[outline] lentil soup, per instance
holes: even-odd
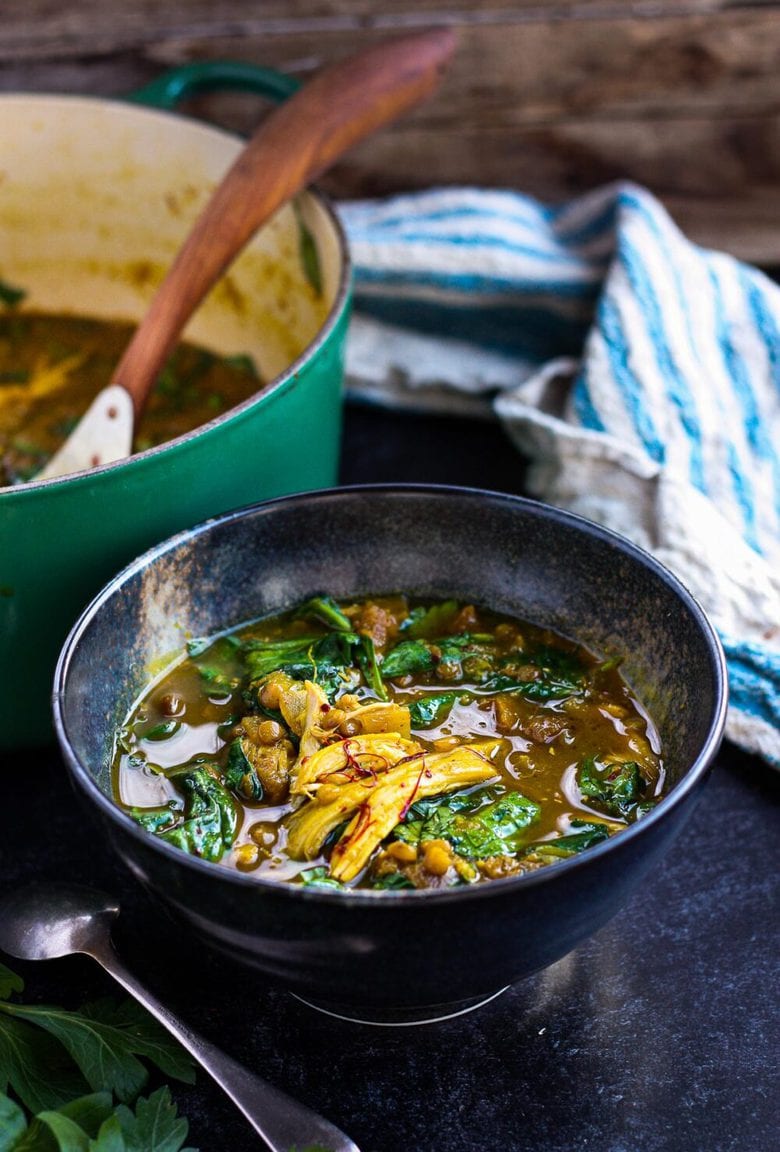
[[[617,660],[603,661],[572,641],[527,622],[453,600],[418,602],[399,595],[339,603],[324,594],[283,615],[252,622],[222,635],[196,640],[144,692],[117,736],[113,768],[115,801],[152,834],[196,856],[267,879],[347,890],[355,887],[390,890],[476,884],[537,869],[586,850],[642,817],[664,794],[665,770],[654,727],[621,675]]]

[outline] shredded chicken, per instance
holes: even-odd
[[[373,733],[346,739],[317,750],[313,754],[298,761],[296,775],[292,790],[294,794],[312,795],[325,783],[334,783],[334,777],[341,775],[341,783],[370,779],[379,772],[384,772],[400,760],[413,756],[422,750],[418,743],[403,738],[396,733]]]
[[[497,779],[498,775],[489,757],[498,742],[490,741],[481,744],[463,745],[448,751],[422,754],[405,759],[381,774],[341,785],[303,806],[290,820],[287,849],[292,858],[313,859],[318,855],[326,838],[347,818],[353,817],[333,850],[329,874],[344,882],[354,879],[364,867],[375,848],[405,816],[414,801]]]
[[[316,684],[307,680],[304,685],[305,691],[305,708],[300,736],[299,754],[295,767],[295,771],[305,758],[312,756],[328,739],[332,739],[332,733],[322,725],[322,720],[330,710],[330,706],[323,690]]]

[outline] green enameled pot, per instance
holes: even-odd
[[[0,748],[34,744],[49,740],[51,680],[60,646],[82,608],[113,573],[153,543],[203,519],[260,499],[331,485],[337,477],[344,347],[350,302],[350,266],[343,232],[333,211],[319,193],[309,191],[278,213],[259,233],[196,314],[184,335],[222,354],[248,353],[269,385],[259,395],[195,431],[123,462],[60,479],[0,489]],[[26,290],[20,309],[138,320],[196,214],[243,144],[239,138],[172,113],[129,103],[76,97],[0,95],[0,280]],[[220,83],[248,86],[278,98],[295,85],[284,78],[245,66],[219,65],[183,70],[154,85],[143,97],[168,104],[197,88]]]

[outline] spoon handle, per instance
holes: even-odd
[[[360,140],[397,117],[430,94],[454,48],[454,35],[450,29],[442,28],[391,40],[325,68],[263,121],[208,202],[154,298],[110,381],[129,391],[138,417],[150,388],[190,315],[250,238],[275,211]]]
[[[92,944],[88,953],[131,995],[141,1003],[179,1042],[225,1092],[273,1152],[288,1152],[315,1146],[323,1152],[360,1152],[359,1148],[342,1131],[315,1112],[264,1081],[190,1029],[178,1019],[143,986],[125,966],[108,939],[104,944]]]

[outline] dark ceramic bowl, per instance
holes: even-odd
[[[86,610],[67,641],[56,671],[54,706],[55,726],[74,784],[100,819],[113,846],[135,875],[209,943],[279,979],[301,996],[360,1017],[442,1015],[478,1001],[562,957],[611,918],[640,886],[653,883],[653,871],[691,813],[721,739],[726,707],[726,670],[718,638],[697,604],[669,572],[624,539],[578,517],[520,498],[465,489],[407,486],[376,486],[327,491],[268,502],[209,521],[162,544],[125,569]],[[111,801],[112,738],[145,683],[150,662],[179,648],[185,635],[205,635],[262,614],[277,612],[325,589],[337,597],[398,591],[471,600],[558,629],[605,656],[624,653],[623,671],[659,729],[672,786],[669,795],[640,822],[580,855],[526,875],[450,890],[340,893],[275,884],[195,859],[143,831]]]

